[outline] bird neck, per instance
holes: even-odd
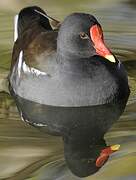
[[[94,136],[89,138],[89,136],[80,136],[78,137],[72,137],[64,138],[64,153],[67,164],[71,171],[76,175],[80,177],[85,177],[91,175],[89,174],[93,174],[98,171],[99,168],[94,164],[96,164],[96,160],[99,155],[102,148],[106,146],[105,142],[103,138],[99,139],[96,139],[99,137],[94,137]]]
[[[106,144],[105,141],[103,137],[105,135],[94,132],[93,133],[89,132],[75,131],[68,135],[63,137],[64,141],[64,144],[67,146],[69,146],[71,150],[82,149],[82,148],[89,149],[94,146],[104,146],[105,148]]]

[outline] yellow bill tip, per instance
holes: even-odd
[[[107,55],[104,57],[110,61],[110,62],[115,63],[116,61],[114,56],[112,55]]]
[[[116,151],[119,150],[120,146],[119,144],[115,144],[117,145],[112,145],[111,148],[112,151]]]

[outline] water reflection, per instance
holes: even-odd
[[[81,179],[73,175],[68,169],[64,159],[63,148],[63,143],[60,137],[56,136],[48,135],[46,130],[44,129],[44,133],[28,125],[21,121],[18,115],[14,102],[10,97],[10,96],[4,93],[0,93],[0,112],[1,110],[0,118],[1,122],[0,129],[1,129],[0,134],[0,148],[1,146],[0,153],[0,163],[1,171],[0,175],[3,180],[6,176],[7,178],[12,180],[25,179],[33,180],[33,178],[41,180],[48,180],[57,179],[66,180],[68,179],[73,180],[77,180]],[[131,176],[135,171],[135,161],[136,161],[134,152],[136,147],[135,142],[135,135],[136,129],[135,124],[136,112],[135,114],[136,103],[131,103],[127,108],[124,114],[118,123],[116,123],[106,136],[106,144],[109,145],[116,144],[120,144],[121,146],[120,150],[116,153],[112,155],[102,169],[92,176],[90,176],[86,179],[93,180],[110,179],[119,177],[128,178],[135,179],[135,176]],[[83,138],[78,140],[82,143],[80,144],[75,143],[74,149],[69,149],[68,152],[73,154],[71,160],[72,162],[74,157],[78,160],[70,163],[74,166],[76,162],[80,163],[87,164],[87,160],[90,155],[88,150],[89,148],[84,144],[88,144],[88,137],[86,137],[86,141],[84,143]],[[80,176],[84,174],[89,174],[87,166],[84,166],[84,170],[80,172]],[[119,114],[121,110],[116,110],[116,119]],[[77,169],[73,169],[74,173],[79,173]],[[76,132],[80,139],[80,135],[77,130],[72,132]],[[109,108],[109,115],[110,113],[110,109],[115,108],[113,107]],[[102,108],[97,107],[97,110],[100,109]],[[86,127],[86,131],[90,127]],[[85,161],[81,161],[82,158]],[[83,133],[81,130],[81,134]]]
[[[104,139],[104,135],[114,122],[117,120],[124,110],[126,102],[126,99],[119,103],[87,107],[59,107],[43,105],[41,104],[26,100],[12,93],[14,97],[19,111],[21,115],[23,120],[32,125],[47,133],[48,132],[54,135],[60,135],[63,137],[64,145],[64,153],[67,165],[74,174],[80,177],[85,177],[95,173],[103,166],[108,159],[111,153],[115,152],[108,148]],[[41,127],[41,123],[44,127]]]

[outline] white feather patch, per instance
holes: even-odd
[[[20,78],[21,72],[21,71],[27,74],[32,74],[38,76],[36,77],[41,76],[49,75],[45,72],[44,72],[32,67],[29,67],[25,62],[24,60],[23,62],[23,51],[21,51],[19,55],[18,65],[17,69],[18,71],[18,75]]]
[[[17,40],[18,36],[18,16],[17,14],[14,18],[14,42]]]
[[[20,51],[18,63],[17,69],[18,73],[19,78],[21,74],[22,63],[23,59],[23,51]]]
[[[41,76],[45,75],[49,75],[45,72],[43,72],[35,68],[30,67],[27,65],[26,64],[24,61],[23,64],[22,69],[24,73],[31,74],[38,76],[43,75]]]

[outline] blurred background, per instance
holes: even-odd
[[[136,0],[64,0],[5,0],[1,0],[0,3],[0,179],[15,180],[79,180],[80,178],[75,177],[68,169],[65,163],[63,155],[63,144],[60,137],[51,136],[40,131],[26,124],[20,120],[14,101],[7,92],[7,79],[10,63],[13,44],[13,21],[14,17],[23,7],[35,5],[39,6],[45,10],[49,15],[61,21],[62,21],[64,17],[73,12],[84,12],[92,14],[98,19],[103,28],[106,42],[115,55],[123,62],[127,70],[129,77],[129,82],[131,90],[131,95],[125,111],[121,118],[113,126],[105,136],[107,143],[112,144],[120,144],[121,146],[120,150],[111,156],[109,160],[98,173],[92,176],[83,179],[92,180],[136,180],[136,100]]]

